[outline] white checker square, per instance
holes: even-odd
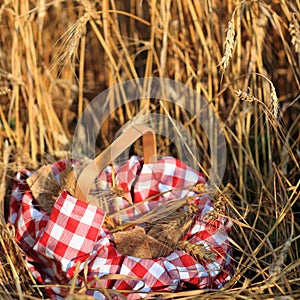
[[[69,246],[75,249],[79,250],[81,249],[83,244],[86,242],[86,238],[82,236],[74,234],[71,239],[69,243],[68,242],[68,246]]]
[[[170,164],[168,163],[167,165],[163,167],[164,176],[165,175],[173,176],[175,172],[176,169],[176,165],[174,164]]]
[[[89,208],[85,210],[84,214],[81,218],[80,221],[82,224],[91,225],[92,225],[92,223],[95,217],[95,209],[91,209],[95,207],[89,206]]]
[[[98,270],[100,269],[102,274],[101,276],[110,272],[110,265],[107,264],[107,259],[100,256],[100,252],[97,257],[93,260],[91,265],[91,269],[99,271]]]
[[[193,171],[187,169],[185,173],[185,175],[184,179],[187,181],[195,182],[196,183],[199,179],[197,174]]]
[[[191,278],[190,277],[190,270],[188,270],[188,269],[184,267],[178,266],[177,269],[179,272],[181,281],[182,280]]]
[[[160,192],[163,193],[167,192],[168,191],[172,190],[172,187],[169,185],[164,184],[160,183],[159,183],[158,187]],[[163,196],[168,197],[170,195],[170,191],[169,193],[167,193]]]
[[[57,224],[55,223],[54,223],[52,228],[51,231],[51,237],[55,238],[56,240],[60,240],[63,235],[64,232],[65,234],[65,229]]]
[[[148,270],[151,274],[157,278],[161,277],[161,274],[162,276],[165,272],[165,269],[157,263],[154,263]]]
[[[60,263],[61,261],[62,270],[65,272],[67,272],[70,267],[71,267],[71,263],[72,263],[70,260],[63,257],[61,257]]]
[[[72,196],[68,195],[62,206],[60,210],[60,213],[64,214],[68,216],[74,209],[75,205],[75,200]]]

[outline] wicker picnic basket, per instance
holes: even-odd
[[[24,252],[27,265],[37,281],[46,286],[46,290],[52,299],[64,299],[71,293],[83,294],[93,296],[97,299],[123,299],[137,299],[166,292],[173,292],[188,289],[197,289],[220,288],[230,280],[233,271],[228,234],[232,223],[223,215],[216,215],[210,196],[206,192],[204,176],[184,163],[172,157],[163,157],[157,160],[155,134],[153,130],[143,125],[136,125],[128,128],[104,151],[88,164],[72,160],[63,160],[47,165],[36,171],[20,170],[16,175],[11,199],[9,221],[14,226],[18,243]],[[111,165],[112,161],[129,146],[142,136],[144,157],[133,156],[123,164],[118,166]],[[76,176],[74,169],[82,171]]]

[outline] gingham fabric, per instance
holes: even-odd
[[[121,255],[114,246],[113,236],[103,225],[106,213],[112,214],[118,209],[123,209],[130,206],[130,202],[139,203],[134,211],[131,207],[122,214],[122,221],[131,220],[171,199],[188,197],[197,195],[189,188],[198,183],[205,183],[204,177],[180,161],[166,156],[154,164],[143,164],[143,160],[134,156],[127,162],[114,170],[116,184],[126,192],[126,196],[111,203],[107,212],[102,209],[75,198],[65,190],[58,197],[50,215],[39,208],[25,180],[33,173],[26,170],[18,172],[15,179],[11,200],[9,222],[15,226],[17,239],[26,256],[27,263],[34,276],[40,283],[49,285],[47,291],[52,299],[64,299],[70,290],[57,286],[71,284],[75,269],[80,267],[76,285],[85,287],[87,295],[92,295],[98,299],[106,299],[101,290],[101,286],[116,292],[111,294],[112,299],[122,299],[117,290],[130,290],[136,292],[125,294],[128,299],[139,299],[150,294],[157,295],[161,292],[182,290],[192,287],[201,289],[220,288],[230,280],[233,270],[231,259],[231,248],[228,241],[228,233],[232,223],[226,218],[221,216],[213,220],[206,217],[208,212],[213,211],[213,206],[208,196],[198,196],[194,201],[199,209],[187,234],[183,239],[195,244],[204,244],[206,248],[216,254],[216,259],[212,261],[197,261],[184,251],[175,250],[170,256],[153,259],[147,259]],[[112,167],[106,167],[95,181],[92,194],[100,193],[111,188],[112,182]],[[57,179],[66,166],[66,161],[60,161],[52,164],[52,170]],[[113,274],[127,275],[126,279],[121,279]],[[141,202],[148,197],[152,197],[151,202]],[[110,278],[102,278],[110,274]]]

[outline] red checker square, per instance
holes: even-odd
[[[121,281],[119,285],[118,286],[118,290],[132,290],[132,287],[125,281]]]
[[[170,163],[174,163],[175,162],[177,168],[185,169],[186,167],[186,165],[181,161],[177,159],[173,158]]]
[[[30,221],[32,217],[32,215],[31,217],[32,209],[31,198],[27,197],[24,196],[22,200],[22,216],[25,221],[27,217]]]
[[[177,187],[182,186],[182,178],[177,177],[173,176],[175,177],[172,177],[172,187]]]
[[[48,223],[48,218],[44,218],[37,224],[38,226],[37,225],[38,229],[39,230],[40,230],[46,227]]]
[[[65,228],[65,230],[73,233],[76,232],[77,228],[80,223],[79,221],[75,219],[70,217],[66,223]]]
[[[53,221],[51,222],[56,223],[56,219],[57,220],[59,215],[61,214],[58,208],[55,207],[57,206],[54,206],[51,212],[50,217],[50,221]]]
[[[183,266],[187,268],[191,266],[194,266],[195,265],[195,261],[190,255],[186,254],[185,254],[181,256],[180,255],[180,259],[181,261]]]
[[[26,221],[25,217],[23,221],[27,223],[24,224],[24,227],[20,228],[20,231],[24,230],[25,233],[31,236],[33,237],[31,238],[35,238],[36,229],[35,226],[34,222],[26,222],[27,220]]]
[[[126,182],[122,183],[120,183],[119,186],[127,193],[131,192],[130,191],[128,185],[128,183]]]
[[[159,194],[159,193],[158,189],[149,189],[149,192],[148,197],[151,197],[155,195]],[[159,200],[160,196],[156,196],[158,197],[152,199],[152,201],[156,201]]]
[[[84,211],[88,206],[89,204],[86,202],[78,199],[77,201],[76,199],[75,208],[77,212],[77,208],[80,212],[83,207]]]
[[[119,262],[119,258],[120,260],[121,256],[113,246],[109,246],[107,249],[107,259],[110,260],[115,260],[117,261],[112,264],[118,264]]]
[[[56,256],[63,257],[65,256],[65,254],[69,247],[68,245],[63,243],[60,241],[58,241],[54,249],[54,253]]]
[[[202,281],[204,280],[205,283],[207,281],[207,277],[205,277],[201,280],[200,281],[198,276],[197,277],[197,272],[191,272],[191,276],[192,275],[190,279],[189,278],[189,283],[193,285],[198,286],[199,284],[199,280],[202,284],[204,289],[205,285],[203,282],[201,282]]]
[[[155,281],[153,282],[151,282],[151,290],[154,291],[159,291],[163,290],[166,284],[166,282],[161,281],[156,278],[155,277]]]
[[[49,245],[49,240],[56,240],[54,239],[49,235],[47,231],[45,231],[41,238],[38,242],[39,248],[42,246],[43,247],[47,247],[48,243]]]
[[[146,268],[141,264],[137,262],[133,268],[131,270],[132,273],[139,278],[141,278],[142,279],[145,275],[146,274],[148,273],[148,268]]]
[[[136,203],[140,202],[144,200],[144,198],[142,194],[138,192],[135,192],[134,195],[134,200],[133,198],[134,203]],[[145,198],[147,198],[146,196]]]
[[[86,238],[93,241],[96,241],[99,235],[100,235],[100,231],[99,228],[96,228],[92,226],[91,227],[90,226],[86,235]]]
[[[202,240],[205,240],[209,238],[211,235],[211,233],[207,232],[209,231],[204,230],[202,231],[198,233],[197,232],[197,236]]]

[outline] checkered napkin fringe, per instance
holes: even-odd
[[[52,299],[64,299],[69,290],[57,286],[70,284],[75,272],[75,267],[79,264],[78,286],[89,287],[85,293],[100,299],[105,299],[96,277],[101,280],[102,287],[115,290],[126,290],[137,291],[126,295],[127,299],[137,299],[148,296],[144,293],[160,294],[159,292],[182,290],[192,286],[199,289],[214,288],[220,288],[230,280],[233,270],[231,259],[231,248],[228,241],[228,233],[232,224],[228,219],[222,216],[212,220],[204,217],[213,210],[213,206],[208,196],[199,196],[195,201],[199,209],[187,234],[183,239],[195,244],[204,244],[208,249],[216,254],[216,259],[212,261],[197,261],[185,251],[176,250],[168,256],[155,259],[138,258],[130,256],[122,256],[115,247],[112,234],[103,225],[104,219],[107,212],[100,208],[87,203],[73,197],[65,190],[59,195],[50,215],[39,208],[25,180],[33,173],[27,170],[20,170],[15,178],[11,200],[9,222],[15,226],[16,232],[16,238],[25,254],[28,265],[34,276],[40,283],[49,285],[47,291]],[[154,164],[143,164],[142,159],[134,156],[120,167],[115,168],[117,184],[125,190],[127,199],[129,198],[135,203],[141,202],[138,213],[132,209],[127,210],[122,216],[123,221],[134,219],[137,215],[147,212],[169,200],[197,195],[191,189],[185,188],[198,183],[205,183],[204,177],[180,161],[170,157],[165,157]],[[108,167],[99,174],[96,189],[108,190],[112,183],[112,169]],[[52,165],[52,170],[57,179],[66,166],[66,160],[57,162]],[[117,278],[102,279],[100,278],[109,274],[119,274],[127,276],[128,280]],[[119,196],[117,205],[119,209],[127,207],[130,203]],[[147,197],[159,195],[149,202],[142,202]],[[109,213],[115,212],[117,208],[111,205]],[[112,299],[120,299],[117,293],[112,295]]]

